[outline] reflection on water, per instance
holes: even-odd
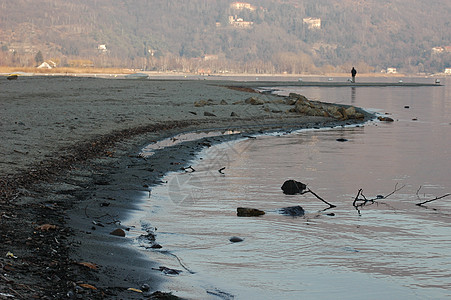
[[[194,274],[186,272],[167,285],[179,295],[205,299],[220,294],[222,298],[255,299],[343,298],[350,299],[442,299],[451,297],[451,198],[430,202],[427,208],[418,207],[415,203],[451,192],[449,152],[451,148],[449,87],[388,88],[304,88],[299,92],[310,98],[332,102],[351,103],[383,113],[388,112],[396,121],[392,123],[374,122],[361,127],[326,130],[312,130],[277,136],[265,136],[210,148],[202,152],[193,173],[169,174],[165,179],[169,183],[154,188],[141,221],[150,223],[157,228],[157,242],[176,255]],[[296,179],[308,184],[309,188],[338,207],[324,211],[327,207],[310,194],[292,196],[283,194],[280,188],[286,179]],[[397,184],[403,188],[387,198],[361,208],[360,214],[352,205],[359,189],[369,198],[391,193]],[[240,218],[235,215],[238,206],[259,208],[267,213],[257,218]],[[277,209],[300,204],[306,211],[305,217],[291,217],[280,215]],[[179,261],[160,253],[157,259],[170,267],[180,268]],[[240,243],[229,243],[230,236],[239,236],[245,240]],[[226,168],[223,175],[217,171],[221,166]],[[348,142],[338,142],[337,138],[346,138]],[[149,254],[153,260],[159,253]],[[181,201],[188,196],[191,201]]]
[[[240,133],[240,131],[234,130],[224,130],[222,131],[213,131],[205,132],[201,131],[195,132],[189,132],[183,133],[160,140],[150,144],[142,149],[141,154],[144,157],[148,157],[154,154],[156,150],[176,145],[185,142],[198,140],[207,137],[212,137],[228,135],[235,135]]]

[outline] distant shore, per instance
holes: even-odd
[[[151,77],[184,77],[188,78],[199,77],[253,77],[257,78],[280,77],[297,79],[303,77],[309,78],[312,77],[350,77],[350,73],[301,74],[295,74],[281,73],[269,74],[247,73],[229,73],[225,72],[221,73],[202,74],[173,71],[159,72],[161,71],[145,71],[137,69],[119,68],[88,68],[66,67],[49,69],[22,67],[12,67],[0,66],[0,76],[6,76],[12,73],[21,72],[25,75],[30,76],[86,76],[120,78],[130,74],[139,73],[147,74]],[[439,73],[435,74],[414,74],[392,73],[358,73],[358,77],[382,78],[386,77],[390,78],[397,77],[420,77],[449,76],[450,74]]]

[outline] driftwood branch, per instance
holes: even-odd
[[[422,206],[424,204],[437,200],[447,197],[451,195],[451,193],[449,193],[435,198],[433,199],[427,200],[423,202],[415,204],[418,206]]]
[[[433,199],[426,200],[422,202],[415,204],[418,206],[422,206],[427,203],[441,199],[447,197],[451,195],[451,193],[447,193],[447,194],[433,198]],[[419,194],[420,189],[421,191],[421,187],[420,185],[419,189],[418,189],[416,194],[417,194],[418,199],[420,199]]]
[[[301,195],[308,193],[311,193],[312,194],[318,199],[324,203],[330,206],[329,207],[329,208],[333,208],[336,207],[336,206],[328,202],[322,198],[314,192],[308,188],[306,190],[301,193]]]
[[[385,195],[378,195],[375,197],[370,199],[366,198],[364,194],[363,193],[363,189],[359,189],[357,194],[353,202],[353,206],[358,210],[359,207],[362,207],[370,203],[372,204],[376,202],[376,200],[380,200],[385,199],[392,195],[398,191],[405,187],[405,184],[400,187],[398,187],[398,183],[394,186],[394,190],[390,193],[384,196]]]
[[[405,185],[402,185],[402,186],[398,188],[397,185],[398,187],[398,183],[396,183],[395,187],[393,192],[390,193],[385,196],[381,197],[383,198],[378,197],[375,199],[385,199],[392,195],[398,191],[405,187]]]

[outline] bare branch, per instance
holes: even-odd
[[[354,200],[353,205],[355,207],[356,207],[356,203],[357,201],[361,201],[359,198],[360,193],[361,195],[362,189],[359,189],[357,194]]]
[[[301,195],[304,194],[309,193],[313,194],[316,198],[328,205],[329,205],[329,208],[333,208],[336,207],[336,206],[328,202],[322,198],[318,195],[308,188],[307,189],[307,190],[302,192]]]
[[[397,188],[398,184],[397,182],[394,189],[394,191],[385,196],[381,198],[378,197],[377,199],[385,199],[387,198],[396,192],[400,190],[406,186],[404,185],[403,185],[399,188]]]
[[[451,193],[449,193],[438,197],[436,197],[432,199],[426,200],[422,202],[415,204],[418,206],[422,206],[427,203],[437,200],[447,197],[451,195]],[[422,200],[421,199],[419,195],[420,189],[421,191],[422,186],[420,186],[417,191],[416,193],[418,200]]]
[[[385,199],[392,195],[396,192],[400,190],[406,186],[404,185],[398,188],[398,183],[396,183],[396,184],[393,191],[385,196],[381,195],[377,195],[376,197],[369,199],[366,198],[363,193],[363,189],[359,189],[357,194],[353,202],[353,206],[360,212],[358,208],[361,207],[365,206],[369,201],[371,204],[376,203],[376,200],[380,200]]]
[[[447,197],[451,195],[451,193],[449,193],[435,198],[433,199],[427,200],[420,203],[415,204],[418,206],[421,206],[427,203],[437,200]]]
[[[420,189],[421,191],[422,186],[420,185],[416,193],[416,194],[418,198],[419,199],[420,199],[419,195]]]

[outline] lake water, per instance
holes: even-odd
[[[443,87],[302,87],[284,87],[279,93],[297,92],[310,99],[355,105],[380,114],[389,113],[394,123],[371,122],[362,126],[275,134],[221,144],[204,150],[193,163],[194,172],[169,173],[164,179],[167,183],[153,188],[151,196],[144,199],[143,212],[134,219],[137,227],[156,226],[156,241],[164,247],[160,250],[147,251],[149,258],[164,266],[184,271],[178,276],[169,276],[164,288],[179,296],[197,299],[433,299],[450,299],[451,292],[451,196],[420,206],[416,203],[451,193],[451,79],[442,79]],[[312,195],[284,195],[280,187],[286,179],[295,179],[307,184],[309,188],[336,207],[331,209]],[[368,199],[387,195],[398,189],[392,195],[356,209],[352,204],[360,188]],[[267,213],[260,217],[236,217],[236,207],[251,207],[263,210]],[[301,217],[292,217],[279,214],[278,208],[301,205],[307,213]],[[433,82],[433,79],[403,78],[405,82]],[[233,236],[241,237],[244,242],[232,243],[228,240]],[[358,79],[377,82],[381,79]],[[342,137],[347,142],[337,142]],[[223,174],[217,172],[223,167]]]

